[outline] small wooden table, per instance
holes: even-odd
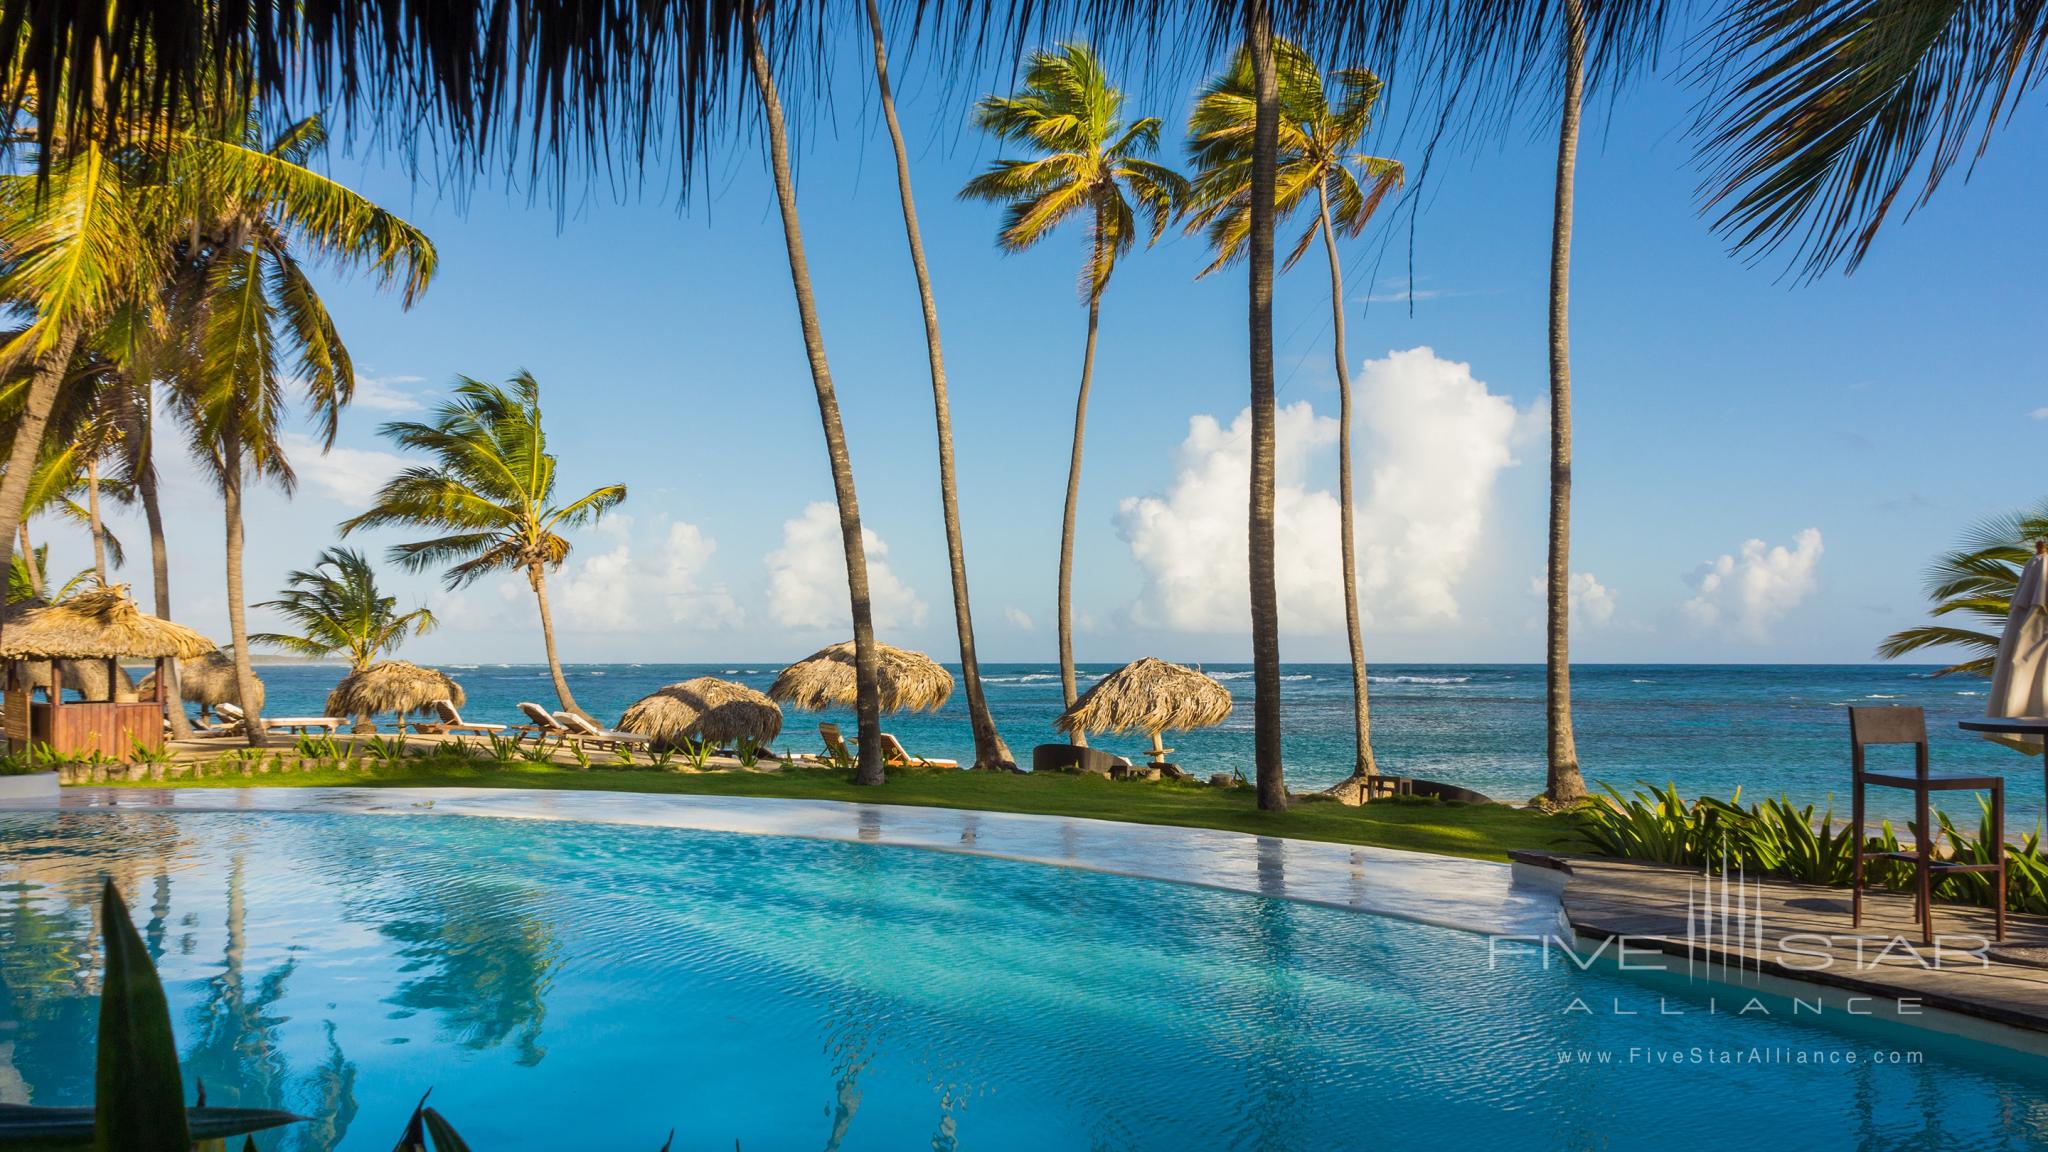
[[[1984,718],[1986,719],[1960,721],[1958,725],[1961,730],[1982,733],[2021,736],[2033,736],[2044,740],[2044,778],[2048,778],[2048,718]]]

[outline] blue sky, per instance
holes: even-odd
[[[1581,149],[1574,280],[1577,658],[1586,661],[1865,661],[1883,633],[1922,619],[1921,571],[1969,522],[2034,500],[2048,398],[2039,357],[2036,229],[2048,130],[2037,115],[2011,125],[1976,171],[1884,237],[1858,274],[1801,286],[1728,257],[1696,213],[1688,123],[1696,94],[1665,77],[1625,95]],[[813,506],[833,497],[758,136],[726,134],[688,202],[591,190],[561,208],[498,184],[456,200],[364,150],[330,158],[330,169],[424,226],[440,248],[441,275],[410,313],[360,280],[334,281],[327,297],[366,381],[332,456],[299,446],[300,492],[252,497],[248,586],[258,600],[315,555],[397,464],[376,425],[422,412],[457,373],[500,379],[523,367],[539,376],[565,494],[626,482],[625,515],[582,535],[554,593],[569,660],[791,659],[847,633],[835,529]],[[1346,247],[1350,356],[1361,389],[1359,454],[1369,658],[1385,662],[1540,660],[1544,509],[1545,295],[1554,146],[1548,124],[1441,157],[1415,206],[1412,317],[1405,230],[1384,248],[1380,228]],[[1198,238],[1175,236],[1121,264],[1105,300],[1077,549],[1077,649],[1082,660],[1245,658],[1240,417],[1247,394],[1242,271],[1192,280],[1208,259]],[[949,358],[972,589],[985,659],[1050,662],[1060,501],[1085,322],[1075,283],[1084,239],[1074,230],[1019,256],[993,248],[998,210],[952,197],[998,151],[965,126],[970,92],[912,74],[900,96]],[[885,639],[954,655],[926,364],[885,137],[865,105],[859,45],[845,46],[844,96],[803,131],[799,194],[820,307],[874,552]],[[1283,427],[1282,556],[1286,659],[1342,659],[1333,517],[1335,388],[1325,267],[1314,256],[1282,280],[1275,311]],[[455,595],[393,569],[388,584],[443,614],[444,628],[409,651],[421,659],[534,660],[541,652],[524,583],[488,583]],[[218,506],[182,460],[167,465],[174,590],[179,615],[225,634]],[[1131,110],[1168,119],[1166,158],[1175,161],[1190,83],[1132,77]],[[84,542],[46,523],[60,573],[86,562]],[[123,516],[135,583],[147,587],[139,516]],[[1413,160],[1411,145],[1389,135],[1375,149]],[[374,552],[403,537],[365,536]]]

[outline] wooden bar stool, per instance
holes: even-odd
[[[1853,801],[1853,838],[1852,925],[1860,927],[1865,857],[1910,863],[1914,867],[1915,917],[1923,929],[1923,943],[1932,945],[1932,885],[1935,874],[1979,873],[1995,875],[1996,940],[2004,941],[2007,874],[2003,826],[2004,802],[2002,776],[1931,776],[1924,710],[1918,707],[1849,707],[1854,778]],[[1940,791],[1990,792],[1992,806],[1993,864],[1974,864],[1937,859],[1934,855],[1935,831],[1931,815],[1931,794]],[[1913,792],[1918,835],[1912,851],[1867,853],[1864,831],[1866,785],[1904,789]],[[1915,771],[1911,776],[1866,771],[1865,749],[1881,745],[1912,745],[1915,750]]]

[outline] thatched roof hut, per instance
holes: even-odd
[[[782,711],[772,699],[751,687],[711,677],[702,677],[666,686],[628,707],[617,727],[621,730],[649,735],[659,747],[674,747],[705,740],[717,746],[749,738],[758,745],[768,745],[779,735],[782,724]]]
[[[767,694],[775,700],[803,710],[853,706],[856,694],[855,647],[851,641],[830,646],[782,670]],[[937,710],[949,697],[954,684],[951,674],[938,663],[923,654],[879,643],[880,708],[883,712]]]
[[[134,702],[149,696],[152,676],[146,678],[140,687],[117,664],[113,670],[114,694],[109,694],[110,679],[107,660],[68,660],[56,661],[63,686],[76,691],[82,700]],[[51,673],[52,661],[32,661],[24,664],[24,681],[27,687],[49,689],[52,682]]]
[[[247,709],[248,705],[239,699],[232,658],[228,653],[218,650],[197,658],[178,660],[177,669],[180,694],[183,701],[211,708],[223,703],[232,703]],[[254,707],[259,710],[264,706],[267,693],[263,680],[256,678]],[[155,676],[153,672],[141,682],[137,689],[146,695],[153,689]]]
[[[1222,684],[1198,670],[1152,658],[1144,658],[1121,667],[1094,685],[1054,722],[1060,732],[1093,734],[1141,731],[1151,734],[1155,759],[1167,753],[1158,736],[1165,730],[1181,731],[1212,726],[1230,717],[1233,707],[1232,695]]]
[[[196,657],[218,649],[211,640],[191,628],[142,613],[127,596],[126,585],[116,585],[81,593],[49,605],[27,609],[7,619],[0,633],[0,660],[22,660]]]
[[[459,683],[437,670],[424,668],[402,660],[388,660],[377,663],[343,678],[326,700],[325,714],[337,717],[389,713],[402,714],[427,709],[435,700],[448,699],[459,708],[467,699]]]

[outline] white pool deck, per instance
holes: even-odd
[[[466,816],[628,825],[877,844],[978,855],[1213,888],[1364,912],[1479,933],[1538,935],[1563,929],[1562,912],[1553,878],[1502,864],[1395,850],[1192,828],[1134,824],[1081,818],[828,801],[570,791],[530,791],[471,788],[345,788],[129,789],[71,787],[56,801],[0,802],[0,811],[101,810],[204,812],[349,813],[391,816]]]

